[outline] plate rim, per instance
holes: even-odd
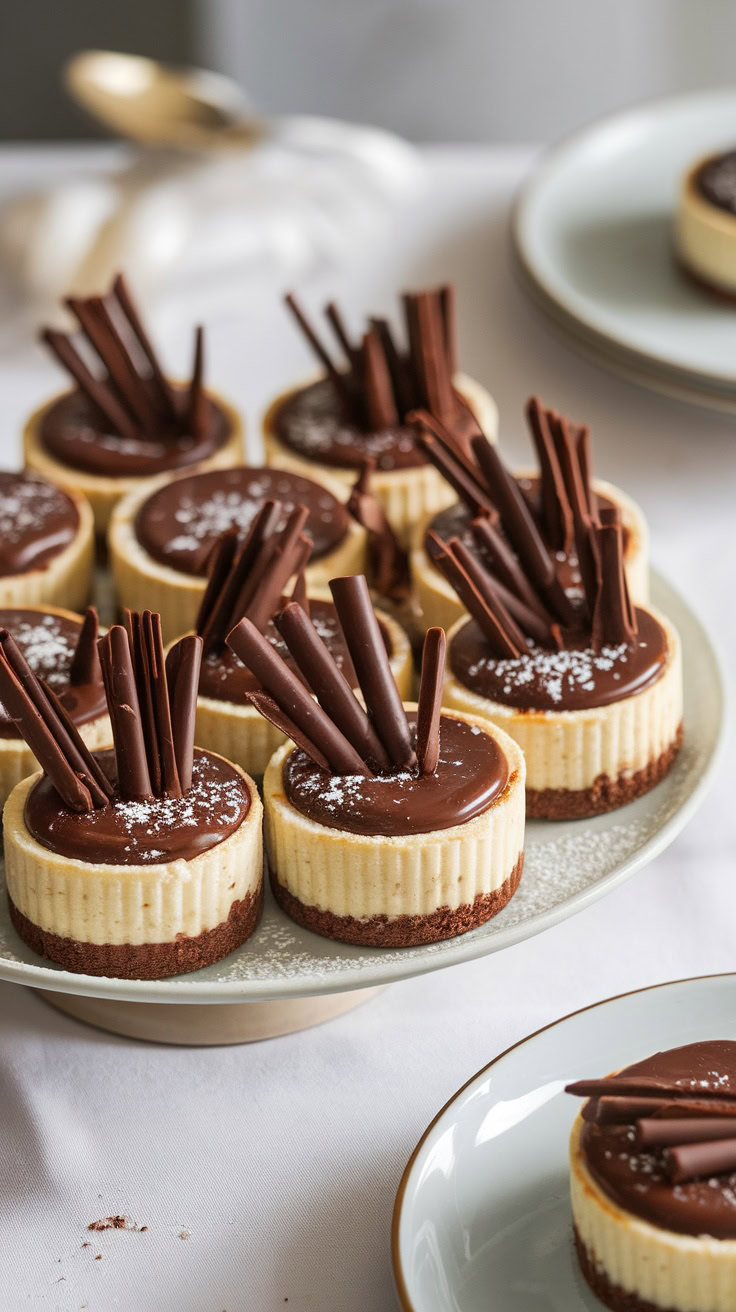
[[[401,1261],[399,1233],[409,1179],[417,1159],[428,1138],[447,1111],[474,1084],[514,1051],[550,1030],[586,1013],[630,997],[689,984],[719,980],[736,980],[736,970],[667,980],[624,991],[575,1009],[540,1027],[508,1046],[472,1075],[451,1095],[425,1128],[408,1159],[396,1192],[392,1214],[390,1235],[391,1261],[395,1289],[402,1312],[422,1312],[421,1308],[411,1301]]]
[[[580,912],[627,880],[658,856],[681,832],[703,800],[718,769],[726,744],[730,691],[719,643],[703,622],[696,606],[654,566],[649,569],[652,583],[671,592],[705,639],[705,646],[716,677],[713,686],[721,713],[707,760],[689,795],[632,857],[620,863],[611,872],[574,896],[572,909],[569,896],[536,916],[531,929],[527,920],[511,927],[504,933],[488,937],[458,936],[453,955],[440,953],[417,961],[414,949],[406,949],[406,955],[384,967],[379,955],[376,959],[377,972],[359,970],[349,961],[341,970],[297,980],[286,977],[274,980],[198,981],[197,972],[179,977],[174,987],[161,993],[161,989],[174,981],[123,980],[74,974],[33,962],[0,960],[0,980],[60,993],[143,1004],[182,1005],[238,1005],[351,991],[398,982],[481,958],[536,936]]]
[[[729,377],[714,371],[689,369],[685,366],[672,363],[666,356],[637,348],[613,332],[607,332],[578,315],[557,293],[530,261],[522,233],[522,227],[536,190],[555,170],[557,166],[604,130],[615,126],[634,126],[637,121],[690,103],[699,104],[727,95],[736,100],[736,87],[725,85],[639,101],[618,111],[597,116],[590,122],[578,128],[544,150],[533,166],[531,173],[522,181],[515,195],[510,215],[510,228],[514,253],[526,276],[538,290],[573,322],[599,341],[652,368],[665,369],[684,381],[699,380],[703,390],[736,390],[736,377]]]

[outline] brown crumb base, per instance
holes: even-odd
[[[44,931],[21,913],[9,897],[9,909],[12,922],[19,935],[31,949],[72,973],[127,979],[158,979],[199,970],[220,960],[242,944],[257,928],[263,905],[263,883],[261,879],[257,894],[247,893],[244,898],[233,903],[226,921],[196,936],[180,935],[170,942],[139,944],[94,944]]]
[[[583,1243],[575,1227],[574,1238],[577,1256],[582,1274],[588,1285],[599,1300],[614,1312],[677,1312],[672,1308],[668,1308],[639,1297],[635,1292],[627,1291],[611,1282],[605,1272],[596,1264],[588,1250]]]
[[[674,262],[679,272],[689,283],[713,298],[732,305],[736,304],[736,291],[727,288],[710,281],[707,277],[691,268],[676,248],[673,253],[674,257]]]
[[[512,871],[500,888],[489,893],[477,895],[473,902],[464,904],[455,909],[444,906],[427,915],[403,915],[391,918],[383,914],[364,919],[339,915],[302,903],[279,882],[276,872],[271,871],[271,884],[276,899],[288,916],[300,925],[327,938],[351,944],[374,947],[401,947],[418,946],[464,934],[491,919],[507,904],[519,886],[525,856],[522,851]]]
[[[642,769],[632,774],[621,774],[615,779],[601,774],[590,788],[582,790],[552,789],[537,790],[526,789],[526,817],[553,820],[568,820],[586,818],[614,810],[644,795],[663,779],[670,769],[682,745],[683,731],[680,724],[674,740],[662,754]]]

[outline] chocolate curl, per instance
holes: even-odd
[[[283,711],[269,694],[261,691],[248,691],[244,693],[246,701],[288,738],[309,755],[316,765],[327,772],[333,773],[327,759],[289,716]]]
[[[356,349],[351,343],[340,312],[335,302],[331,301],[325,306],[325,314],[342,348],[351,367],[355,364],[357,353]]]
[[[63,704],[51,687],[43,679],[39,679],[39,684],[51,709],[71,746],[67,756],[80,779],[90,792],[93,804],[96,809],[106,806],[114,791],[109,779],[88,747]]]
[[[66,297],[65,304],[78,320],[83,331],[103,363],[120,397],[137,422],[143,432],[150,431],[157,426],[157,415],[144,381],[139,376],[125,345],[119,336],[102,298],[96,295],[85,300],[75,297]]]
[[[661,1099],[653,1098],[634,1099],[622,1097],[604,1097],[588,1100],[581,1113],[584,1120],[600,1124],[632,1124],[642,1117],[651,1116],[663,1106]]]
[[[125,609],[123,613],[123,622],[128,638],[140,708],[141,723],[153,796],[160,796],[162,792],[162,778],[151,671],[143,628],[143,614]]]
[[[401,547],[381,504],[370,489],[370,478],[375,468],[375,460],[365,457],[346,504],[349,513],[367,532],[372,586],[379,594],[402,601],[409,591],[409,574],[408,555]]]
[[[615,1075],[594,1079],[584,1079],[570,1083],[565,1088],[565,1092],[581,1097],[590,1098],[613,1096],[637,1099],[658,1099],[662,1101],[682,1103],[686,1100],[691,1104],[710,1104],[716,1102],[736,1108],[736,1092],[727,1094],[721,1089],[698,1088],[696,1098],[691,1089],[682,1085],[661,1080],[651,1075]]]
[[[427,548],[434,563],[447,579],[487,639],[495,656],[501,659],[517,658],[526,647],[525,641],[521,646],[516,643],[503,622],[489,605],[485,595],[478,590],[475,583],[456,556],[453,544],[445,543],[433,530],[427,534]]]
[[[285,303],[293,315],[312,349],[334,384],[336,389],[352,414],[355,410],[355,399],[346,375],[339,370],[323,345],[298,304],[292,292],[284,297]]]
[[[261,631],[265,630],[287,583],[301,565],[303,558],[303,547],[302,530],[308,518],[309,512],[307,506],[299,505],[292,511],[282,532],[275,538],[271,539],[273,551],[260,573],[258,561],[254,566],[250,581],[250,597],[243,612]],[[270,543],[266,543],[262,551],[266,551]]]
[[[374,727],[385,748],[392,765],[403,768],[413,768],[417,763],[407,719],[391,669],[383,638],[371,602],[367,583],[363,574],[330,579],[330,588],[342,629],[366,706]]]
[[[435,627],[427,631],[423,646],[420,685],[418,699],[416,738],[417,760],[421,776],[434,774],[438,766],[440,745],[440,724],[446,652],[446,637],[443,628]]]
[[[595,541],[591,533],[591,520],[586,492],[574,442],[566,419],[555,414],[551,421],[552,433],[572,512],[574,539],[585,597],[589,613],[592,617],[598,586],[598,561]]]
[[[525,636],[513,619],[502,600],[496,581],[483,567],[467,548],[460,538],[455,537],[446,545],[455,560],[470,578],[479,593],[496,620],[503,628],[509,640],[520,652],[524,652],[527,646]]]
[[[411,306],[410,337],[413,347],[414,367],[419,382],[423,403],[429,411],[444,423],[452,423],[456,414],[456,402],[448,360],[439,294],[435,292],[426,291],[406,296],[405,305]]]
[[[418,423],[424,427],[417,436],[418,444],[429,460],[468,507],[471,513],[475,516],[482,514],[493,516],[495,512],[492,505],[478,484],[465,469],[459,459],[442,445],[425,423],[423,412],[413,412],[412,419],[416,416]]]
[[[598,517],[598,499],[592,485],[592,452],[590,432],[589,426],[585,425],[578,429],[575,442],[578,464],[589,514],[594,521]]]
[[[407,414],[407,422],[417,423],[436,439],[455,464],[459,464],[467,476],[471,484],[477,487],[476,495],[482,496],[485,503],[483,509],[490,517],[498,518],[498,512],[489,500],[481,472],[473,455],[468,441],[460,439],[455,432],[448,428],[426,410],[416,409]],[[479,428],[476,436],[481,435]]]
[[[474,540],[489,559],[495,573],[510,592],[515,594],[539,620],[542,627],[549,637],[551,617],[536,593],[519,565],[518,560],[493,522],[484,517],[476,517],[470,526]]]
[[[365,710],[355,696],[347,681],[309,619],[298,604],[291,602],[274,618],[274,622],[296,664],[324,711],[362,758],[375,769],[387,769],[390,762]]]
[[[620,524],[608,524],[592,528],[596,544],[596,553],[600,562],[600,581],[594,606],[592,628],[592,641],[594,650],[599,653],[605,646],[615,646],[632,643],[637,631],[636,618],[630,603],[623,559],[623,536]]]
[[[131,296],[126,282],[122,274],[118,274],[114,280],[111,294],[115,299],[122,313],[125,317],[151,369],[152,376],[155,381],[158,400],[166,417],[175,424],[179,421],[172,389],[162,369],[156,353],[143,325],[142,321]]]
[[[727,1117],[690,1117],[656,1119],[652,1117],[636,1120],[636,1144],[639,1149],[670,1147],[721,1140],[736,1140],[736,1119],[730,1125]]]
[[[393,391],[399,415],[404,419],[414,402],[410,370],[405,359],[399,353],[388,321],[384,318],[371,317],[369,321],[371,328],[377,332],[380,338],[384,356],[391,376]]]
[[[201,604],[196,626],[197,632],[203,637],[205,654],[224,648],[226,636],[232,626],[242,614],[242,595],[249,586],[251,573],[262,546],[274,530],[281,516],[282,506],[279,501],[269,500],[263,504],[253,521],[244,543],[237,553],[237,530],[228,531],[224,545],[214,551],[210,559],[210,579]]]
[[[540,470],[542,514],[548,541],[554,550],[569,552],[573,541],[573,528],[572,513],[549,422],[549,412],[544,409],[538,397],[532,397],[526,404],[526,414],[536,449]]]
[[[457,371],[459,355],[457,343],[457,323],[455,286],[451,284],[447,284],[439,289],[439,299],[448,369],[451,376]]]
[[[93,801],[89,790],[79,778],[59,742],[57,736],[47,723],[12,667],[6,649],[7,641],[10,636],[5,629],[0,634],[0,697],[8,713],[21,730],[24,739],[66,805],[73,811],[82,813],[93,810]]]
[[[102,682],[102,676],[97,648],[99,630],[98,615],[95,607],[89,607],[86,612],[70,667],[69,682],[73,687]]]
[[[208,580],[200,605],[195,625],[196,632],[201,635],[211,615],[216,602],[228,577],[238,550],[239,540],[237,530],[233,527],[221,534],[211,547],[206,562],[205,570]]]
[[[394,399],[392,381],[379,334],[374,329],[363,336],[361,356],[363,392],[365,397],[367,421],[370,429],[378,431],[396,426],[399,422],[399,417]]]
[[[153,795],[149,771],[139,703],[128,635],[122,626],[115,625],[97,642],[112,727],[120,794],[127,801],[150,800]]]
[[[310,609],[305,572],[303,568],[297,572],[295,581],[293,587],[290,600],[301,607],[307,616],[310,617]]]
[[[192,435],[199,438],[206,432],[206,400],[203,389],[204,355],[204,336],[202,326],[197,326],[195,333],[195,347],[193,369],[186,406],[187,423]]]
[[[665,1155],[665,1170],[669,1181],[674,1184],[687,1182],[704,1177],[718,1176],[736,1170],[736,1137],[709,1142],[693,1143],[670,1148]]]
[[[505,468],[495,448],[483,436],[471,438],[471,447],[483,474],[490,494],[500,514],[504,530],[531,579],[557,618],[564,624],[573,624],[575,620],[574,610],[555,573],[554,566],[517,483]]]
[[[182,792],[186,794],[191,786],[192,778],[196,709],[203,648],[203,640],[198,636],[189,634],[185,636],[171,647],[166,657],[165,667],[176,765]]]
[[[146,610],[142,616],[142,630],[145,647],[147,668],[150,672],[150,683],[152,695],[158,754],[161,768],[161,784],[163,796],[173,798],[181,798],[182,788],[178,773],[171,716],[160,615]]]
[[[548,619],[541,619],[538,611],[533,611],[499,580],[496,575],[488,571],[482,559],[476,559],[461,540],[452,538],[452,543],[459,541],[463,552],[460,563],[465,566],[468,559],[472,562],[466,569],[472,579],[476,580],[482,595],[489,589],[496,601],[500,603],[508,615],[523,632],[543,646],[559,650],[563,646],[559,627]],[[496,617],[502,619],[500,614]]]
[[[243,618],[229,634],[227,643],[277,704],[280,710],[316,748],[328,762],[331,772],[338,775],[359,775],[372,778],[372,771],[276,652],[272,646],[249,619]]]
[[[44,329],[40,335],[41,339],[49,348],[62,366],[67,370],[79,387],[95,405],[117,433],[132,440],[139,438],[139,431],[137,426],[106,384],[95,377],[86,366],[76,351],[69,337],[62,333],[51,329]]]

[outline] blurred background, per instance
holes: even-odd
[[[80,48],[99,47],[150,55],[175,63],[192,63],[230,74],[245,88],[257,106],[269,113],[317,113],[390,128],[416,141],[549,141],[601,114],[641,99],[732,82],[736,37],[736,5],[727,0],[553,0],[306,0],[128,0],[116,6],[95,0],[33,0],[13,10],[12,40],[0,42],[0,131],[6,140],[74,139],[100,134],[62,92],[58,70],[66,57]]]

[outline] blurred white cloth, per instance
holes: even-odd
[[[106,1036],[55,1013],[30,992],[0,984],[0,1306],[10,1312],[33,1306],[63,1312],[385,1312],[393,1306],[389,1253],[390,1210],[404,1164],[426,1124],[460,1084],[507,1045],[573,1009],[615,993],[662,980],[735,969],[733,753],[710,796],[678,840],[644,872],[578,917],[502,954],[392,987],[363,1008],[318,1029],[249,1047],[211,1050],[168,1049]],[[593,426],[595,468],[640,499],[651,522],[655,562],[677,581],[733,658],[736,636],[733,605],[733,489],[736,484],[736,437],[733,420],[689,409],[622,383],[572,354],[518,290],[508,264],[507,221],[512,193],[532,159],[532,151],[477,150],[432,152],[428,157],[432,203],[405,204],[381,242],[363,251],[342,280],[316,277],[304,291],[311,306],[338,293],[352,323],[359,312],[391,310],[397,289],[452,278],[458,283],[462,364],[492,390],[500,405],[503,448],[520,462],[529,456],[521,406],[531,391]],[[210,326],[210,380],[246,409],[254,451],[256,417],[270,392],[305,369],[306,350],[278,304],[275,287]],[[17,459],[22,418],[46,394],[54,372],[37,353],[18,354],[11,363],[0,361],[3,413],[1,464]],[[36,151],[20,157],[0,152],[2,182],[67,168],[85,156]],[[188,356],[191,321],[162,315],[167,359]],[[89,1233],[88,1223],[120,1212],[148,1231]]]

